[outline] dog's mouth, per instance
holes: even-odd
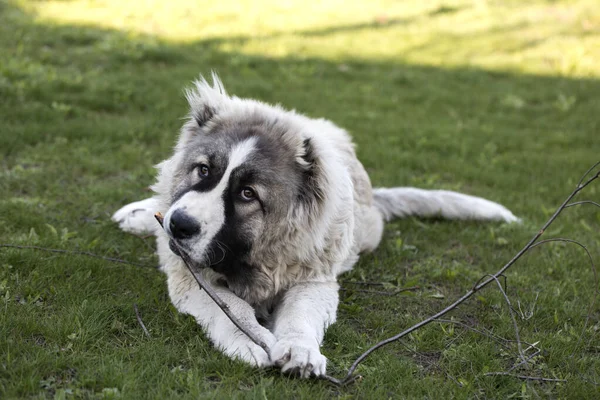
[[[197,270],[203,269],[205,267],[202,263],[198,262],[190,256],[188,249],[186,247],[179,243],[174,239],[170,237],[169,242],[169,247],[172,252],[176,255],[180,257],[188,266]]]
[[[182,256],[181,252],[181,248],[180,245],[177,244],[174,239],[170,238],[169,243],[169,247],[171,251],[175,254],[180,257]]]
[[[223,268],[223,262],[226,256],[224,246],[218,246],[214,249],[208,252],[202,261],[198,261],[190,255],[191,251],[186,245],[179,242],[175,239],[171,237],[169,240],[169,247],[172,252],[184,260],[189,265],[199,269],[208,267],[213,269],[216,271]]]

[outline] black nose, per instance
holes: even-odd
[[[200,232],[200,226],[194,219],[184,212],[180,210],[176,210],[170,217],[169,226],[170,231],[174,238],[179,239],[185,239],[190,237]]]

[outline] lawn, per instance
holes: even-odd
[[[436,0],[353,2],[337,0],[312,4],[301,1],[244,2],[73,0],[24,1],[0,0],[0,243],[89,252],[138,264],[121,264],[80,254],[51,253],[32,249],[0,248],[0,398],[376,398],[600,398],[600,307],[594,300],[600,288],[584,250],[570,243],[553,243],[534,249],[506,274],[506,283],[527,362],[519,366],[515,331],[506,301],[496,286],[487,288],[446,317],[454,322],[434,323],[373,354],[357,369],[364,379],[341,389],[321,380],[297,380],[273,370],[255,370],[214,350],[192,318],[178,314],[169,302],[163,275],[157,271],[152,239],[124,234],[109,218],[123,204],[149,196],[157,162],[168,156],[187,110],[182,90],[201,73],[218,72],[230,93],[284,105],[314,117],[325,117],[348,129],[356,140],[358,153],[376,186],[413,186],[456,190],[500,201],[524,220],[520,225],[409,219],[388,224],[381,247],[363,258],[351,273],[343,276],[338,322],[328,330],[323,348],[330,374],[341,378],[355,358],[374,343],[395,334],[450,304],[484,275],[495,272],[533,236],[600,155],[600,11],[596,1]],[[600,263],[600,209],[588,204],[567,209],[543,236],[578,239]],[[599,181],[582,192],[578,199],[600,202]],[[151,336],[146,337],[136,317],[135,304]]]

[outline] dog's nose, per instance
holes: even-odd
[[[190,237],[200,232],[200,225],[190,216],[184,212],[180,210],[175,210],[171,216],[169,222],[169,229],[171,233],[175,239],[185,239]]]

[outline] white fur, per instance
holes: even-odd
[[[377,206],[387,221],[395,217],[417,216],[422,217],[441,217],[448,219],[464,220],[466,219],[495,220],[507,222],[519,222],[518,218],[502,205],[482,198],[445,190],[426,190],[407,187],[405,188],[382,188],[374,189],[374,198]]]
[[[151,198],[131,203],[121,208],[112,216],[112,220],[118,223],[120,228],[124,231],[138,235],[142,235],[153,234],[158,228],[154,215],[158,210],[158,200],[155,198]]]
[[[250,121],[258,115],[274,124],[285,124],[283,134],[277,138],[298,151],[294,156],[300,168],[314,168],[319,180],[322,201],[291,208],[283,220],[274,222],[266,232],[285,232],[271,237],[275,249],[266,245],[253,248],[255,259],[261,260],[262,284],[245,291],[221,284],[223,277],[209,268],[202,269],[202,273],[238,318],[271,348],[270,356],[236,328],[217,305],[199,288],[179,257],[170,250],[168,232],[155,229],[154,212],[159,211],[166,215],[166,227],[174,209],[183,208],[202,224],[203,239],[194,245],[200,253],[215,234],[224,222],[221,194],[224,189],[219,186],[207,193],[189,192],[171,206],[172,190],[180,177],[177,172],[187,145],[200,129],[193,117],[184,125],[173,156],[158,166],[159,173],[154,189],[157,197],[125,206],[113,216],[123,230],[136,233],[153,231],[157,237],[158,255],[167,278],[169,294],[174,305],[181,312],[194,316],[213,343],[226,354],[260,367],[275,365],[286,371],[297,371],[301,377],[325,374],[326,358],[319,352],[326,328],[335,321],[338,302],[337,276],[353,267],[361,252],[374,250],[381,240],[384,220],[411,215],[426,217],[438,216],[455,219],[482,219],[512,222],[518,219],[503,206],[484,199],[447,191],[428,191],[412,188],[372,189],[367,174],[355,155],[353,145],[347,133],[329,121],[310,118],[253,100],[245,100],[227,95],[219,78],[214,75],[212,86],[202,78],[186,95],[191,108],[191,117],[212,109],[221,121]],[[241,165],[255,149],[253,140],[249,140],[232,149],[227,175],[236,166]],[[304,158],[304,141],[309,139],[317,162],[311,167]],[[260,325],[256,315],[270,319],[265,326]],[[210,129],[212,121],[208,121],[203,129]]]
[[[296,368],[302,377],[308,377],[311,373],[322,376],[326,371],[326,359],[320,352],[320,346],[323,340],[325,329],[330,325],[335,322],[338,303],[338,293],[339,285],[335,282],[313,282],[299,284],[289,289],[283,297],[275,312],[273,331],[277,341],[271,352],[272,359],[276,361],[276,365],[282,368],[283,373]]]

